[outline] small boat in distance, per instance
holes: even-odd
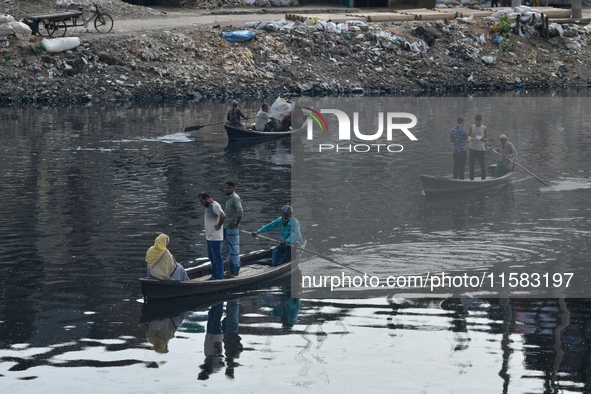
[[[501,187],[508,184],[514,172],[510,172],[502,176],[496,178],[492,177],[488,177],[483,180],[478,177],[473,180],[467,179],[461,180],[452,178],[452,176],[432,176],[423,174],[419,175],[426,196],[449,195],[486,191]]]
[[[276,266],[271,266],[271,257],[273,248],[257,251],[246,254],[240,256],[241,268],[238,276],[217,280],[209,280],[211,273],[211,264],[208,259],[202,259],[203,263],[195,267],[185,268],[190,280],[186,281],[162,280],[145,277],[140,279],[143,296],[146,300],[199,295],[213,294],[247,289],[290,275],[292,271],[296,269],[302,250],[293,251],[293,261]],[[229,270],[230,261],[224,261],[224,271]]]
[[[304,131],[307,127],[308,118],[304,122],[302,127],[288,131],[268,132],[259,131],[238,127],[228,125],[224,125],[229,141],[249,141],[281,138],[290,137],[293,135],[298,134]]]

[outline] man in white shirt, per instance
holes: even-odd
[[[482,123],[482,115],[475,115],[475,124],[471,125],[468,130],[469,142],[469,172],[470,180],[474,180],[475,174],[475,164],[478,160],[480,168],[480,175],[482,180],[486,179],[485,153],[486,149],[485,145],[485,141],[487,141],[488,135],[487,128]]]
[[[226,216],[220,205],[210,197],[208,193],[200,193],[198,196],[200,201],[205,208],[204,223],[208,257],[211,263],[212,267],[210,280],[219,279],[224,279],[224,265],[222,256],[223,226]]]
[[[255,129],[258,131],[277,131],[275,126],[276,122],[270,117],[268,104],[264,103],[259,111],[256,116],[255,121]]]

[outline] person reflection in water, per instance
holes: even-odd
[[[168,353],[168,342],[173,338],[176,331],[183,321],[185,316],[185,312],[176,317],[163,319],[150,322],[146,335],[148,342],[152,344],[155,351],[159,353]]]
[[[201,370],[198,376],[198,380],[207,380],[211,374],[220,371],[223,366],[227,366],[225,375],[230,378],[234,378],[234,368],[239,365],[234,361],[238,357],[242,351],[241,339],[238,333],[239,300],[232,300],[227,303],[226,312],[226,317],[222,323],[223,307],[223,302],[213,306],[209,309],[204,346],[204,351],[205,357],[204,364],[200,365]],[[223,351],[225,346],[227,364],[224,362]]]
[[[148,277],[157,279],[168,280],[188,281],[189,278],[183,266],[177,263],[173,256],[167,248],[170,238],[165,234],[159,234],[156,239],[153,246],[149,248],[146,254],[145,260],[147,264],[147,273]]]
[[[299,310],[300,312],[301,299],[297,298],[290,298],[288,292],[284,292],[281,299],[281,303],[271,311],[271,314],[277,318],[282,323],[282,327],[287,330],[291,329],[298,322]]]
[[[234,378],[234,370],[239,365],[235,360],[239,358],[244,346],[241,343],[241,338],[238,334],[239,324],[239,299],[227,301],[226,310],[226,318],[222,321],[223,339],[224,348],[227,366],[224,374],[229,378]]]

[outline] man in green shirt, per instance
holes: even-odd
[[[230,263],[231,271],[226,277],[232,277],[238,275],[240,268],[240,247],[240,239],[238,227],[243,215],[243,210],[240,197],[235,193],[235,182],[232,180],[228,180],[225,185],[225,192],[227,197],[224,211],[226,215],[226,218],[223,225],[224,229],[224,237],[226,241],[226,246]]]

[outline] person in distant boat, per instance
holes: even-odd
[[[304,125],[305,119],[306,118],[301,107],[300,106],[296,104],[293,110],[292,109],[291,120],[291,125],[294,129],[298,129],[302,127]]]
[[[222,256],[223,226],[226,216],[220,205],[210,197],[208,193],[202,192],[198,196],[200,202],[205,207],[204,224],[208,257],[211,263],[211,275],[210,280],[224,279],[224,264]]]
[[[464,127],[465,119],[463,116],[457,117],[457,125],[450,130],[450,139],[453,144],[453,179],[457,179],[464,180],[464,175],[467,152],[468,133]]]
[[[169,237],[165,234],[159,234],[156,238],[153,246],[149,248],[146,254],[145,260],[147,264],[147,273],[150,278],[165,280],[189,281],[189,278],[183,266],[177,263],[173,256],[167,248],[169,241]]]
[[[298,129],[302,127],[304,123],[305,117],[302,109],[300,106],[296,105],[292,110],[280,123],[277,127],[277,131],[290,131],[293,129]]]
[[[291,246],[296,246],[304,241],[303,240],[300,231],[300,225],[297,219],[293,215],[293,208],[289,205],[285,205],[282,209],[282,216],[263,226],[256,231],[252,232],[253,237],[261,233],[270,231],[276,228],[280,229],[282,237],[282,243],[273,249],[272,256],[272,266],[276,266],[291,261]]]
[[[255,121],[255,129],[258,131],[276,131],[276,127],[277,121],[270,116],[269,112],[269,108],[268,104],[264,103],[259,111],[256,116]]]
[[[242,112],[238,107],[238,103],[236,100],[232,100],[231,104],[232,108],[228,111],[227,116],[228,125],[235,127],[244,127],[244,125],[241,120],[242,119],[248,119]]]
[[[497,177],[504,175],[514,170],[514,165],[513,161],[517,157],[517,152],[513,144],[507,141],[507,137],[504,133],[499,136],[499,147],[495,150],[503,156],[497,163],[494,176]]]
[[[481,172],[480,174],[482,180],[486,179],[485,154],[486,149],[485,142],[487,139],[487,128],[482,123],[482,115],[475,115],[475,124],[471,125],[468,130],[469,142],[469,170],[470,180],[474,180],[475,172],[475,162],[478,160]]]
[[[240,233],[238,227],[242,219],[243,214],[243,210],[240,197],[238,195],[235,191],[235,181],[231,180],[228,180],[225,185],[226,203],[224,209],[226,216],[226,218],[223,224],[223,235],[226,241],[226,246],[230,263],[230,272],[228,273],[228,277],[232,277],[238,275],[240,268]]]
[[[292,121],[292,117],[290,113],[289,115],[285,116],[278,126],[276,131],[283,131],[281,132],[290,131],[291,129]]]

